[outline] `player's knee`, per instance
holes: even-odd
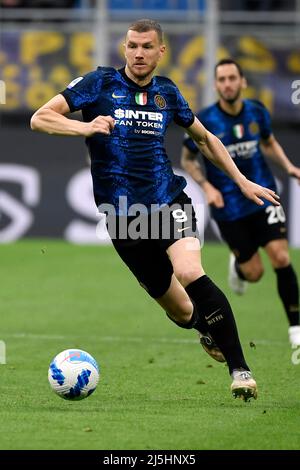
[[[280,251],[278,251],[273,253],[272,256],[272,263],[274,268],[282,268],[286,267],[290,264],[290,260],[288,252],[284,250]]]
[[[192,268],[188,267],[190,268],[178,268],[174,270],[175,275],[176,277],[183,287],[185,287],[197,279],[203,274],[199,268],[199,267]]]

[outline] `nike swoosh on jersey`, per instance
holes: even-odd
[[[114,98],[126,98],[126,95],[116,95],[114,91],[112,94],[113,99]]]
[[[183,228],[179,228],[178,227],[177,232],[181,233],[179,232],[183,232],[183,231],[188,229],[192,227],[184,227]]]

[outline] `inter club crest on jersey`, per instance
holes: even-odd
[[[256,121],[252,121],[249,125],[249,130],[252,135],[257,135],[259,132],[259,125]]]
[[[139,92],[135,93],[135,100],[137,104],[142,105],[146,105],[147,103],[147,92]]]
[[[164,109],[166,106],[166,102],[164,97],[160,95],[155,95],[154,100],[154,101],[156,105],[157,106],[161,109]]]
[[[244,135],[245,131],[244,130],[244,126],[242,124],[238,124],[234,126],[233,127],[233,133],[236,138],[241,139]]]

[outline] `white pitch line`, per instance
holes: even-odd
[[[108,336],[92,335],[88,335],[90,339],[109,342],[126,342],[139,343],[147,341],[147,342],[177,344],[193,344],[198,343],[198,339],[184,339],[161,337],[139,337],[117,336]],[[10,334],[2,334],[4,338],[26,339],[47,340],[70,340],[70,338],[83,338],[87,336],[87,335],[77,336],[79,335],[50,335],[44,334],[26,333],[22,333],[18,333]],[[257,339],[252,341],[255,345],[272,346],[282,346],[288,343],[285,341]],[[244,341],[244,345],[246,344]]]
[[[61,339],[65,339],[66,337],[67,336],[59,335],[46,335],[42,334],[24,333],[16,333],[12,334],[5,335],[3,336],[19,339],[23,339],[21,338],[30,339],[47,339],[52,340]]]

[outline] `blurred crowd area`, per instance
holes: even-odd
[[[88,8],[93,7],[95,2],[88,0],[0,0],[0,7],[3,8]]]
[[[31,113],[58,93],[75,78],[84,75],[98,65],[110,65],[118,68],[124,64],[123,48],[124,32],[129,24],[141,16],[159,19],[163,25],[168,52],[160,63],[158,73],[167,76],[176,83],[193,109],[197,110],[215,98],[212,86],[214,59],[233,56],[242,65],[248,80],[248,86],[244,97],[263,101],[277,121],[300,122],[300,107],[295,105],[291,97],[300,75],[299,45],[300,41],[300,17],[297,13],[300,9],[300,0],[0,0],[0,86],[5,87],[5,107],[0,108],[2,114],[10,117],[18,114]]]
[[[205,8],[205,0],[107,0],[106,4],[109,9],[144,9],[148,10],[153,9],[158,10],[175,9],[179,10],[192,9],[201,9]],[[221,0],[218,7],[223,10],[252,11],[289,11],[298,9],[300,1],[296,0]],[[94,8],[100,3],[95,0],[0,0],[0,7],[3,8]]]

